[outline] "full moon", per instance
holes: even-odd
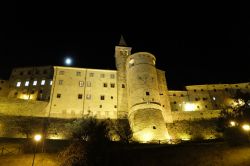
[[[68,58],[65,59],[65,64],[67,65],[71,65],[72,63],[72,59],[68,57]]]

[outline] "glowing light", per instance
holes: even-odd
[[[65,64],[67,65],[71,65],[72,63],[72,59],[68,57],[65,59]]]
[[[143,142],[147,142],[152,140],[153,136],[151,132],[144,132],[146,133],[142,133],[141,137],[142,141]]]
[[[16,87],[20,87],[21,86],[21,82],[19,82],[21,81],[17,82]]]
[[[37,80],[33,81],[33,86],[36,86],[37,85],[37,81],[35,81]]]
[[[38,142],[39,141],[41,140],[42,136],[40,134],[36,134],[34,137],[34,140]]]
[[[245,105],[245,103],[242,99],[238,99],[238,104],[241,106]]]
[[[45,85],[45,80],[42,80],[41,83],[41,85]]]
[[[236,126],[236,122],[234,121],[230,121],[230,126],[232,127]]]
[[[51,79],[50,84],[51,86],[53,82],[53,81]]]
[[[29,81],[26,81],[25,84],[25,86],[29,86]]]
[[[250,125],[246,124],[245,124],[243,125],[242,126],[243,130],[248,131],[250,131]]]
[[[185,109],[185,111],[194,111],[195,109],[195,104],[187,103],[186,103],[184,107]]]
[[[214,100],[216,100],[216,98],[214,97],[211,98]]]

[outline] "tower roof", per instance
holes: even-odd
[[[127,46],[127,45],[124,39],[123,35],[121,35],[119,43],[119,46]]]

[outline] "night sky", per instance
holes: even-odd
[[[165,70],[169,89],[183,89],[184,85],[214,83],[227,83],[250,82],[249,47],[249,15],[248,10],[244,10],[244,6],[238,2],[230,3],[193,3],[187,2],[185,3],[175,2],[163,4],[147,4],[139,5],[126,3],[108,4],[103,4],[99,3],[93,4],[85,4],[73,2],[54,3],[48,2],[35,2],[31,3],[25,2],[15,2],[6,4],[4,13],[4,18],[1,22],[4,29],[1,33],[1,45],[0,78],[8,79],[12,68],[17,67],[51,65],[63,65],[63,59],[67,56],[73,57],[75,67],[106,69],[115,69],[114,48],[118,43],[121,34],[123,35],[128,45],[132,48],[132,52],[147,51],[154,54],[157,60],[156,63],[157,68]]]

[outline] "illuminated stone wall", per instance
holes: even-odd
[[[216,119],[209,119],[189,120],[184,120],[176,121],[173,123],[171,123],[167,124],[168,131],[171,138],[171,139],[176,140],[195,140],[210,139],[221,138],[223,133],[217,132],[216,120],[218,119],[214,118]]]
[[[127,90],[126,73],[126,61],[127,57],[131,54],[131,47],[120,46],[116,46],[115,49],[115,56],[117,72],[117,104],[118,118],[127,118],[128,111],[127,107],[128,108],[127,98],[128,98],[127,94]]]
[[[8,96],[9,90],[9,81],[7,80],[0,80],[0,97],[4,97]]]
[[[140,52],[130,55],[127,61],[126,69],[127,71],[127,83],[128,101],[129,121],[134,134],[134,138],[141,141],[161,140],[165,140],[169,137],[165,125],[162,107],[157,75],[157,71],[155,67],[155,58],[152,54],[144,52]]]
[[[52,87],[50,105],[49,109],[50,117],[63,118],[80,118],[84,115],[88,115],[93,116],[99,119],[109,118],[113,119],[117,119],[117,92],[116,71],[112,70],[106,70],[90,69],[67,67],[55,67],[54,79],[54,83]]]

